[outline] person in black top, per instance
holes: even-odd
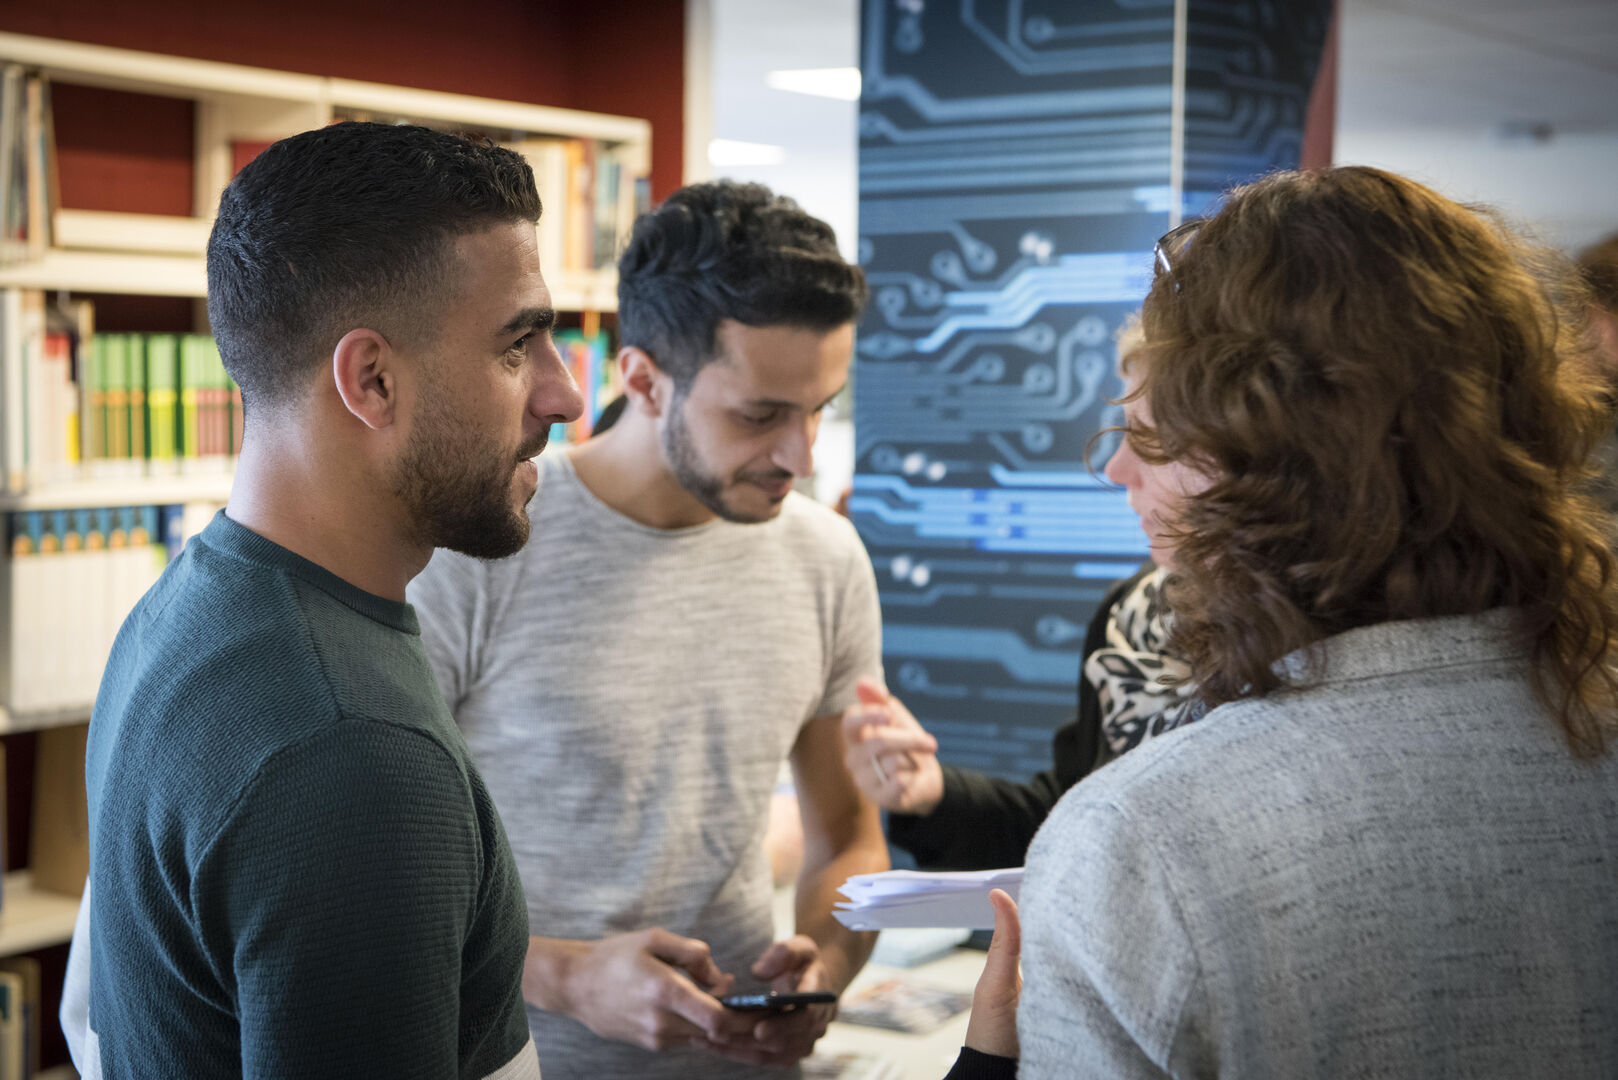
[[[979,869],[1021,865],[1027,846],[1050,810],[1067,790],[1114,755],[1103,736],[1098,690],[1081,669],[1076,717],[1053,734],[1053,766],[1022,784],[937,762],[934,741],[918,726],[906,733],[902,721],[914,722],[901,702],[891,696],[875,709],[855,706],[845,713],[846,762],[866,795],[889,810],[889,840],[912,854],[922,868]],[[1104,646],[1108,625],[1123,599],[1153,572],[1150,566],[1111,588],[1088,627],[1082,656],[1087,660]],[[895,714],[892,735],[863,734],[877,710]],[[934,769],[941,787],[935,801],[922,794]],[[882,784],[876,765],[882,765],[888,782]]]

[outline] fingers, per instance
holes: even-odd
[[[752,975],[763,980],[773,980],[788,973],[799,974],[818,958],[818,947],[814,940],[804,935],[794,935],[793,937],[776,942],[766,949],[752,966]],[[774,987],[778,990],[796,989],[796,979],[789,987]]]
[[[700,940],[682,937],[660,928],[647,931],[647,951],[655,957],[684,971],[700,986],[713,987],[728,978],[718,967],[712,959],[709,946]]]
[[[771,1017],[757,1022],[753,1029],[753,1044],[768,1054],[787,1061],[797,1060],[812,1052],[814,1044],[825,1032],[835,1013],[835,1005],[809,1006],[792,1013]]]
[[[885,704],[892,698],[881,681],[873,677],[866,676],[860,678],[856,684],[856,692],[861,702],[867,704],[876,705]]]
[[[869,729],[860,745],[862,752],[886,758],[892,757],[898,759],[911,754],[936,754],[938,747],[937,739],[919,728],[913,730],[891,727]]]
[[[751,1028],[749,1022],[721,1005],[716,998],[703,992],[671,969],[659,983],[654,993],[654,1001],[663,1030],[655,1032],[668,1040],[655,1048],[659,1049],[701,1038],[720,1044],[747,1034]]]

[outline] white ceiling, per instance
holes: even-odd
[[[1342,19],[1335,156],[1338,161],[1378,165],[1419,178],[1453,197],[1496,205],[1555,245],[1576,249],[1618,228],[1618,0],[1340,0]],[[1508,137],[1508,130],[1543,126],[1548,138]]]

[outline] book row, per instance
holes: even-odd
[[[5,289],[0,291],[0,471],[5,490],[14,493],[90,479],[117,479],[224,472],[241,446],[242,397],[223,367],[214,339],[205,334],[110,334],[93,332],[93,308],[88,301],[49,302],[39,290]]]
[[[176,554],[193,526],[180,505],[15,512],[7,515],[7,555],[0,567],[0,700],[13,712],[44,711],[84,707],[92,703],[117,630],[142,595],[155,583],[172,554]]]
[[[0,263],[13,263],[41,256],[50,242],[51,213],[56,203],[55,160],[49,82],[41,74],[26,71],[21,65],[9,63],[0,68]]]
[[[558,425],[551,433],[552,443],[571,443],[584,441],[592,434],[603,409],[622,389],[615,354],[610,346],[608,333],[599,329],[594,331],[574,330],[558,330],[553,336],[558,352],[584,397],[584,409],[579,420],[566,425]]]

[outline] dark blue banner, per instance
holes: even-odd
[[[850,509],[877,567],[883,614],[888,683],[942,743],[944,760],[1019,778],[1049,765],[1050,731],[1072,717],[1084,627],[1110,582],[1134,571],[1146,554],[1145,539],[1122,494],[1098,476],[1111,444],[1098,443],[1089,472],[1085,452],[1097,432],[1117,422],[1114,334],[1148,289],[1152,242],[1182,213],[1195,216],[1227,183],[1297,163],[1304,116],[1329,17],[1330,2],[1183,4],[1178,35],[1174,0],[994,0],[863,0],[859,255],[874,291],[859,337],[855,377],[856,477]]]

